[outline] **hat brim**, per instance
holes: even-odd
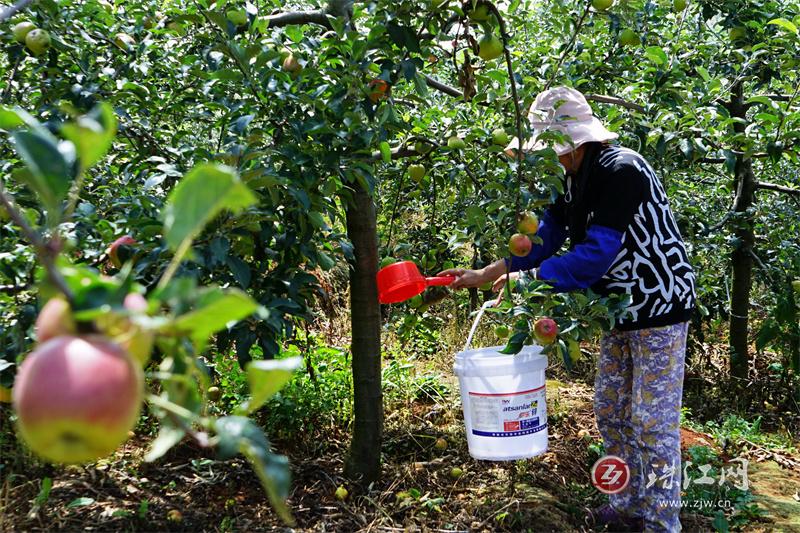
[[[581,145],[590,142],[606,142],[618,138],[618,134],[609,131],[595,116],[591,120],[558,124],[554,124],[540,128],[534,126],[533,135],[523,146],[523,152],[538,151],[551,146],[547,141],[541,141],[537,138],[546,131],[555,131],[565,134],[572,139],[572,143],[556,144],[552,145],[553,150],[560,156],[575,150]],[[505,149],[506,152],[517,150],[519,146],[519,140],[515,137]]]

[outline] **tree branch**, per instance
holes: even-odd
[[[0,14],[0,23],[1,23],[9,19],[19,12],[27,7],[35,0],[20,0],[15,4],[4,9]]]
[[[622,99],[615,97],[600,95],[588,94],[584,96],[587,100],[616,105],[640,112],[645,112],[645,108],[641,105],[626,101]]]
[[[329,29],[333,29],[328,19],[328,15],[322,10],[317,11],[299,12],[288,12],[267,16],[266,19],[270,28],[282,27],[290,25],[317,24]]]
[[[576,23],[574,32],[568,44],[565,48],[556,65],[550,78],[544,88],[544,90],[549,89],[558,74],[562,64],[568,54],[572,49],[586,18],[590,11],[591,3],[586,1],[586,6],[584,11],[580,18]],[[520,139],[520,147],[522,147],[522,142]]]
[[[25,237],[33,246],[39,259],[43,265],[51,282],[63,294],[71,305],[74,301],[74,296],[55,264],[55,258],[61,245],[55,239],[46,242],[42,237],[28,222],[16,207],[11,195],[6,193],[2,182],[0,182],[0,205],[4,206],[11,219],[22,231]]]
[[[458,89],[454,87],[448,85],[437,80],[426,74],[423,74],[427,85],[433,88],[451,96],[461,98],[463,97],[463,93]]]
[[[775,191],[800,196],[800,189],[797,189],[789,187],[766,182],[756,182],[756,189],[762,189]]]

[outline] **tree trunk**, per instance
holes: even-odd
[[[755,199],[756,183],[751,159],[738,155],[735,168],[736,196],[733,209],[738,216],[734,217],[736,244],[731,256],[733,270],[729,327],[730,372],[733,377],[746,379],[748,375],[749,360],[748,339],[748,327],[753,265],[752,249],[754,244],[753,217],[745,213],[753,204]],[[731,116],[745,118],[746,114],[741,83],[734,85],[730,107]],[[736,133],[743,133],[745,125],[737,122],[733,125]]]
[[[381,378],[380,310],[378,299],[376,277],[378,262],[376,211],[373,198],[357,184],[346,213],[347,231],[354,248],[355,261],[350,272],[353,374],[354,392],[354,430],[350,450],[345,469],[348,476],[365,484],[379,479],[383,421],[383,412]]]

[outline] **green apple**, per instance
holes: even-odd
[[[449,138],[447,142],[448,148],[453,149],[461,150],[466,148],[466,142],[458,136],[454,135]]]
[[[24,21],[18,23],[14,25],[12,29],[12,33],[16,41],[24,44],[27,34],[31,31],[36,29],[35,25],[29,21]]]
[[[492,144],[500,146],[506,146],[510,140],[508,135],[505,130],[501,128],[498,128],[492,131]]]
[[[499,325],[494,328],[494,332],[497,337],[501,339],[504,339],[510,336],[510,330],[507,326],[503,325]]]
[[[458,479],[462,477],[464,472],[461,468],[457,467],[453,467],[450,472],[450,477],[454,479]]]
[[[39,56],[48,50],[51,45],[51,39],[49,33],[45,30],[36,28],[28,32],[25,38],[25,45],[35,56]]]
[[[219,387],[215,386],[210,386],[207,392],[209,400],[213,401],[217,401],[220,399],[221,395],[221,391]]]
[[[34,452],[50,462],[72,464],[90,462],[109,455],[128,438],[139,417],[144,391],[144,380],[142,370],[120,346],[99,335],[82,337],[60,336],[41,344],[25,358],[18,372],[13,389],[13,405],[18,418],[18,429],[22,438]]]
[[[426,169],[424,165],[420,164],[413,164],[408,167],[408,171],[410,176],[414,182],[419,183],[423,179],[426,174]]]
[[[592,7],[598,11],[604,11],[610,8],[613,4],[613,0],[592,0]]]
[[[745,27],[741,26],[738,26],[730,28],[729,33],[729,37],[731,41],[737,41],[742,39],[746,36],[747,32]]]
[[[582,355],[579,342],[575,340],[570,339],[568,343],[568,350],[570,359],[574,365],[581,359]]]
[[[392,257],[385,257],[380,263],[380,268],[385,268],[385,267],[395,263],[397,261]]]
[[[795,292],[799,294],[800,294],[800,279],[798,279],[793,281],[792,282],[792,286]]]
[[[486,61],[495,60],[503,54],[503,43],[493,34],[487,34],[479,41],[479,57]]]
[[[676,12],[682,12],[687,6],[687,0],[673,0],[673,10]]]
[[[534,213],[526,212],[522,214],[517,225],[517,229],[519,233],[530,235],[534,235],[538,231],[539,223],[538,219]]]
[[[247,24],[248,18],[245,10],[239,9],[231,9],[226,12],[226,16],[234,25],[239,26],[243,26]]]
[[[334,495],[337,500],[341,501],[345,500],[348,496],[348,490],[343,486],[339,486],[336,490],[334,494]]]
[[[483,22],[488,20],[490,15],[488,7],[486,4],[481,3],[473,9],[469,11],[468,15],[471,20],[477,22]]]
[[[436,450],[443,451],[448,447],[448,443],[447,443],[446,439],[439,437],[435,442],[434,447]]]
[[[631,29],[627,28],[621,31],[619,35],[619,41],[620,45],[625,46],[636,46],[641,44],[641,40],[638,34]]]

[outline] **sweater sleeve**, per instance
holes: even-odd
[[[593,224],[589,229],[585,240],[566,254],[556,257],[552,257],[543,261],[538,272],[538,278],[549,282],[557,293],[588,288],[599,280],[609,269],[622,247],[623,233],[617,230]]]
[[[519,257],[513,256],[505,261],[508,267],[510,263],[510,271],[515,272],[523,270],[528,270],[538,266],[546,259],[558,251],[565,241],[567,237],[567,231],[564,225],[558,222],[549,209],[543,214],[543,216],[536,235],[540,237],[543,241],[541,245],[534,245],[527,256]]]

